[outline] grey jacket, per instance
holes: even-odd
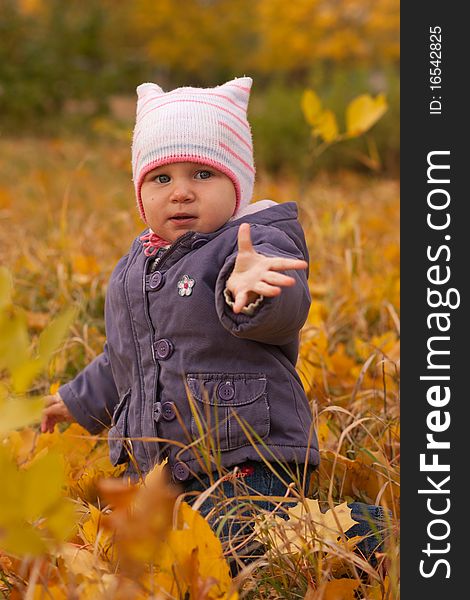
[[[188,232],[171,245],[157,265],[158,271],[149,271],[154,259],[145,256],[138,236],[127,254],[119,261],[111,277],[106,297],[105,316],[107,341],[102,352],[76,378],[58,390],[75,419],[92,434],[108,428],[110,457],[113,464],[128,462],[127,473],[133,479],[145,474],[167,455],[174,480],[182,482],[207,469],[215,470],[218,464],[227,467],[249,460],[260,460],[260,454],[268,459],[317,465],[319,461],[318,444],[312,425],[312,413],[295,367],[298,355],[300,330],[306,319],[311,304],[306,271],[288,271],[297,280],[295,286],[284,288],[278,297],[265,298],[253,316],[234,313],[224,300],[223,291],[236,259],[238,226],[242,222],[250,222],[252,242],[258,252],[266,255],[308,259],[308,252],[294,201],[272,207],[227,223],[217,231],[207,234]]]

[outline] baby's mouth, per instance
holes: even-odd
[[[184,213],[181,213],[169,218],[170,221],[176,224],[180,224],[183,225],[188,224],[192,222],[196,219],[196,216]]]

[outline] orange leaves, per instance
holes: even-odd
[[[228,565],[222,554],[222,547],[219,539],[215,536],[206,520],[196,511],[187,504],[183,502],[180,506],[178,514],[178,527],[171,530],[164,544],[160,566],[161,574],[156,578],[160,584],[165,583],[165,589],[170,592],[169,586],[174,590],[175,584],[185,587],[190,591],[190,597],[205,599],[220,598],[235,600],[239,596],[230,591],[231,580]]]
[[[112,564],[119,565],[119,572],[143,583],[150,588],[164,590],[169,594],[177,594],[178,590],[188,590],[191,598],[210,599],[223,598],[236,600],[237,595],[229,593],[231,582],[228,566],[222,555],[221,543],[201,515],[184,502],[176,506],[176,489],[169,486],[164,464],[155,468],[146,478],[143,486],[131,486],[122,481],[105,480],[101,482],[100,489],[112,508],[102,513],[91,507],[89,518],[81,527],[81,536],[91,545],[98,548]],[[148,565],[153,565],[153,572],[148,570]]]
[[[355,337],[348,346],[340,341],[332,350],[325,331],[322,327],[311,339],[302,344],[298,367],[299,374],[307,390],[318,389],[324,390],[328,394],[332,393],[337,396],[360,391],[372,390],[380,395],[380,391],[383,386],[383,373],[390,377],[388,383],[390,392],[396,392],[397,386],[399,351],[399,343],[396,333],[391,331],[383,335],[388,341],[387,345],[382,344],[379,336],[374,336],[369,343]]]
[[[394,454],[398,440],[399,292],[398,183],[343,174],[317,180],[299,201],[312,262],[310,289],[313,301],[302,336],[298,369],[307,392],[319,411],[317,423],[323,462],[315,478],[321,500],[326,497],[331,487],[335,503],[353,499],[384,503],[399,512],[398,455]],[[105,436],[91,436],[75,423],[62,433],[40,434],[32,427],[6,434],[1,466],[3,487],[0,502],[1,535],[12,527],[15,548],[45,552],[41,564],[0,553],[0,570],[10,582],[21,572],[27,583],[31,577],[30,598],[68,598],[71,590],[82,599],[112,598],[118,600],[154,598],[160,600],[189,591],[191,598],[231,598],[229,572],[219,544],[206,521],[191,509],[149,481],[143,486],[125,487],[120,480],[99,483],[122,473],[110,465]],[[102,310],[104,282],[113,264],[126,248],[131,228],[141,229],[137,221],[129,223],[129,198],[126,174],[113,168],[125,162],[117,148],[102,147],[89,159],[87,172],[74,178],[68,208],[67,239],[62,241],[54,224],[70,177],[58,152],[70,163],[79,164],[85,154],[83,146],[69,140],[52,144],[28,140],[15,155],[31,154],[24,178],[0,193],[0,210],[9,214],[14,205],[18,233],[28,226],[26,238],[5,235],[5,254],[16,269],[21,296],[16,304],[27,306],[21,325],[30,330],[15,347],[29,349],[50,320],[47,316],[79,297],[86,307],[73,331],[74,339],[65,353],[54,354],[55,369],[43,375],[37,389],[54,393],[58,385],[84,365],[86,357],[103,346]],[[328,564],[300,555],[296,573],[286,574],[291,558],[278,554],[283,569],[274,585],[261,598],[300,583],[302,592],[311,581],[311,599],[351,599],[356,579],[342,579]],[[295,199],[293,182],[285,177],[260,192],[260,197]],[[54,497],[59,506],[66,493],[75,512],[69,537],[66,514],[51,520]],[[0,279],[0,306],[11,308],[11,278]],[[365,596],[379,600],[388,586],[386,577],[383,587],[377,579]],[[63,477],[49,460],[55,450],[62,457]],[[323,107],[310,98],[310,120],[316,120]],[[296,10],[295,19],[307,18],[298,7],[285,4],[285,11]],[[266,576],[262,568],[251,576],[257,586]],[[24,598],[24,589],[10,593],[12,598]],[[5,395],[5,378],[0,384],[0,404]],[[20,499],[23,483],[31,500]],[[38,160],[45,162],[39,170],[32,167]],[[334,24],[334,13],[324,18]],[[141,567],[150,556],[154,563]],[[355,119],[363,127],[359,110]],[[282,21],[272,8],[272,18]],[[356,589],[359,597],[366,586]],[[34,212],[34,223],[26,219]],[[44,515],[36,519],[40,507]]]
[[[138,577],[143,574],[146,564],[158,562],[164,545],[164,540],[171,527],[175,497],[164,480],[163,476],[154,474],[153,478],[147,478],[145,486],[140,487],[127,485],[124,481],[112,480],[105,480],[100,483],[100,488],[106,500],[110,504],[112,509],[110,513],[103,516],[103,526],[113,534],[117,553],[123,572]]]
[[[169,485],[164,464],[157,466],[146,478],[144,484],[132,485],[118,479],[102,479],[99,485],[100,493],[108,504],[101,509],[79,498],[74,509],[68,504],[74,515],[64,513],[60,501],[63,491],[63,474],[51,454],[47,453],[34,458],[21,476],[1,450],[0,467],[7,480],[3,490],[0,518],[0,546],[21,556],[39,554],[44,556],[31,564],[31,597],[42,598],[46,588],[54,598],[68,598],[67,590],[72,586],[80,598],[149,598],[186,597],[202,600],[238,600],[237,592],[233,589],[228,565],[223,556],[221,543],[202,516],[185,503],[176,504],[176,488]],[[13,576],[21,566],[7,554],[0,554],[0,567],[7,577]],[[78,519],[78,535],[73,536],[71,526]],[[41,570],[40,585],[35,571]]]
[[[355,460],[349,459],[335,452],[324,450],[321,454],[321,460],[318,479],[323,489],[330,489],[342,497],[359,498],[371,504],[385,504],[390,507],[398,507],[400,495],[399,475],[383,455],[366,450],[360,452]]]
[[[255,25],[260,34],[257,62],[265,71],[272,72],[273,69],[285,71],[311,67],[312,61],[321,62],[326,60],[355,62],[359,60],[374,61],[378,56],[399,57],[398,38],[398,26],[399,8],[397,4],[392,4],[387,0],[381,0],[367,5],[353,0],[340,0],[334,3],[323,0],[298,0],[294,3],[286,3],[281,0],[261,0],[257,5],[257,17]]]
[[[342,578],[343,579],[335,579],[325,582],[316,590],[309,588],[303,600],[355,600],[357,596],[355,593],[360,584],[359,580]]]
[[[25,469],[18,469],[6,452],[4,448],[0,448],[0,471],[2,475],[2,501],[0,515],[0,541],[1,547],[14,554],[40,555],[46,553],[51,540],[60,541],[66,538],[73,531],[75,514],[74,506],[63,495],[64,476],[63,471],[63,459],[56,453],[49,453],[38,457]]]

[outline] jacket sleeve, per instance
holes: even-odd
[[[111,369],[106,342],[102,353],[98,356],[70,382],[60,387],[58,391],[65,404],[78,423],[92,434],[97,434],[104,428],[110,425],[114,409],[118,401],[118,394]]]
[[[228,279],[234,267],[237,252],[233,252],[226,260],[218,275],[215,292],[217,314],[223,326],[235,336],[273,345],[285,345],[295,340],[307,318],[311,300],[308,284],[308,275],[307,270],[286,270],[285,273],[295,278],[296,284],[290,287],[283,287],[280,295],[273,297],[265,297],[263,301],[252,316],[234,313],[231,308],[226,302],[223,293]],[[258,253],[268,256],[302,259],[308,261],[308,252],[306,248],[302,251],[286,234],[276,229],[275,235],[271,234],[268,239],[253,242],[253,247]]]

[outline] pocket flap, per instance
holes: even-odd
[[[131,393],[130,388],[124,395],[115,408],[113,414],[111,426],[108,432],[108,439],[110,459],[113,465],[120,464],[127,461],[127,452],[125,446],[125,437],[128,433],[127,421],[129,400]]]
[[[131,389],[128,389],[123,396],[119,401],[114,410],[112,418],[112,424],[111,422],[112,427],[116,426],[119,422],[124,420],[126,418],[128,405],[127,407],[129,398],[131,393]]]
[[[251,374],[204,373],[206,374],[187,374],[186,378],[189,389],[193,397],[201,403],[219,406],[239,406],[252,403],[266,393],[266,375],[257,373]]]

